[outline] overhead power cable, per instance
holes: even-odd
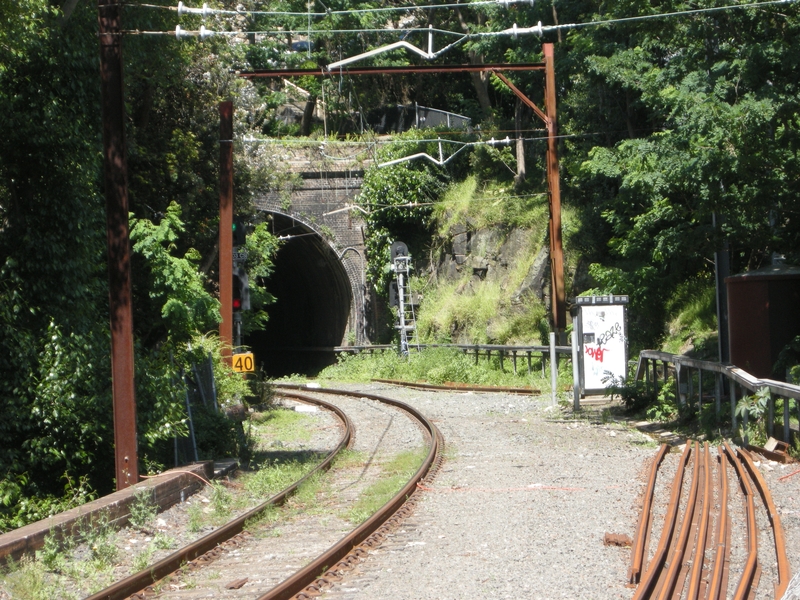
[[[507,29],[493,32],[479,32],[466,34],[447,30],[433,29],[434,33],[460,37],[446,49],[470,40],[491,37],[515,37],[533,34],[540,36],[546,33],[597,26],[601,26],[665,18],[761,7],[776,5],[794,4],[799,0],[766,0],[757,2],[685,10],[681,11],[624,17],[579,23],[551,25],[544,25],[540,22],[530,27],[520,27],[516,24]],[[198,30],[185,30],[178,26],[175,31],[149,31],[131,30],[123,32],[132,35],[157,35],[174,36],[178,38],[199,37],[203,39],[217,35],[227,36],[244,35],[303,35],[379,33],[399,33],[405,35],[416,32],[430,33],[430,28],[385,29],[363,28],[329,30],[325,29],[315,29],[299,30],[287,29],[252,31],[213,31],[202,27]],[[452,6],[469,6],[479,3],[475,2]],[[430,57],[435,58],[442,54],[440,50]],[[416,53],[423,54],[424,50],[414,49]],[[309,13],[297,13],[305,17]],[[234,14],[240,14],[235,11],[229,11]],[[137,5],[149,7],[153,5]]]
[[[477,0],[472,2],[441,4],[391,6],[363,9],[335,10],[327,9],[323,12],[309,12],[248,10],[230,10],[210,8],[206,2],[201,8],[188,7],[183,2],[179,2],[177,6],[167,6],[137,3],[127,4],[131,6],[168,10],[179,13],[177,15],[191,14],[205,16],[276,16],[324,18],[328,16],[396,12],[410,12],[420,10],[449,9],[458,8],[474,8],[490,6],[502,6],[506,8],[513,5],[522,4],[534,5],[535,0]]]
[[[446,30],[425,28],[383,29],[310,29],[283,29],[248,31],[237,30],[233,31],[214,31],[201,26],[199,30],[185,30],[179,24],[174,31],[152,31],[128,30],[123,33],[137,35],[157,35],[174,36],[179,39],[183,38],[198,37],[204,39],[214,36],[233,36],[256,35],[270,36],[303,35],[307,36],[325,34],[354,34],[371,33],[407,35],[413,33],[428,33],[432,31],[439,34],[452,36],[465,37],[463,33]]]

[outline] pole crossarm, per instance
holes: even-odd
[[[532,101],[522,92],[506,77],[500,72],[495,70],[491,70],[492,74],[499,78],[507,87],[541,119],[549,129],[551,124],[551,119]]]
[[[251,79],[256,78],[297,77],[303,76],[330,77],[338,74],[361,75],[419,74],[465,73],[490,71],[496,73],[503,71],[545,71],[545,63],[529,63],[513,64],[491,63],[490,64],[458,65],[419,65],[376,67],[362,67],[330,71],[319,69],[278,69],[272,70],[264,69],[238,72],[239,77]]]

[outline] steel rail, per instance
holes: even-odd
[[[705,553],[710,516],[710,507],[713,500],[711,488],[712,475],[711,471],[710,452],[708,442],[704,442],[704,476],[703,499],[702,510],[700,520],[700,526],[697,535],[697,542],[695,546],[693,563],[688,584],[687,600],[698,600],[700,593],[701,579],[703,571]]]
[[[748,556],[742,574],[732,600],[746,600],[749,596],[755,580],[758,563],[757,557],[758,549],[758,534],[755,516],[755,509],[751,485],[743,466],[728,443],[725,441],[724,445],[729,458],[737,472],[746,500],[748,543]]]
[[[423,415],[411,406],[399,401],[369,393],[319,388],[312,389],[292,384],[276,384],[277,389],[302,389],[316,393],[343,395],[360,398],[366,398],[394,406],[411,414],[427,430],[430,441],[429,451],[423,463],[405,486],[370,518],[310,563],[286,580],[260,596],[258,600],[287,600],[303,592],[308,588],[325,572],[336,569],[351,552],[359,550],[358,546],[364,542],[402,506],[416,489],[418,484],[425,476],[440,457],[443,441],[437,428]],[[318,595],[319,589],[308,589],[308,596]]]
[[[685,555],[698,495],[700,472],[699,474],[703,454],[702,450],[698,451],[698,444],[694,441],[694,464],[690,489],[690,493],[677,542],[673,550],[670,563],[662,586],[659,592],[658,599],[665,600],[673,595],[680,570]]]
[[[540,394],[542,390],[526,387],[482,386],[456,383],[434,384],[396,380],[375,378],[370,381],[378,383],[383,383],[416,389],[427,390],[433,390],[461,392],[495,392],[524,395]]]
[[[464,65],[423,65],[376,67],[359,67],[329,70],[318,69],[258,69],[250,71],[240,71],[236,75],[243,78],[264,78],[310,76],[315,77],[326,77],[337,76],[341,74],[358,75],[419,74],[465,73],[470,72],[503,71],[526,71],[545,70],[545,63],[527,63],[517,64],[498,63],[494,64]]]
[[[720,510],[717,522],[716,549],[714,559],[714,565],[708,591],[708,600],[719,600],[721,593],[724,570],[725,565],[729,562],[730,548],[727,542],[730,529],[728,507],[728,491],[727,462],[722,451],[718,447],[718,457],[720,488]]]
[[[676,522],[685,469],[691,450],[691,445],[687,443],[681,456],[672,486],[669,504],[657,549],[634,595],[633,600],[642,600],[650,597],[664,564],[669,543],[672,537]]]
[[[783,596],[791,579],[791,568],[786,553],[786,546],[784,534],[779,515],[769,490],[761,472],[756,467],[749,451],[739,447],[738,452],[743,459],[746,467],[754,481],[767,511],[773,531],[778,569],[778,582],[775,586],[775,599],[780,600]]]
[[[199,557],[243,531],[246,522],[257,516],[269,507],[282,505],[297,489],[303,483],[315,474],[328,469],[338,453],[350,445],[353,435],[352,424],[346,414],[338,407],[325,401],[295,394],[295,398],[304,402],[323,406],[336,414],[344,426],[344,432],[339,443],[320,464],[302,478],[261,504],[219,528],[143,570],[117,582],[110,586],[90,596],[85,600],[121,600],[139,592],[148,586],[174,572],[184,564]]]
[[[641,512],[635,535],[635,539],[632,552],[632,561],[628,576],[629,583],[634,584],[638,583],[644,563],[647,546],[646,542],[649,539],[647,534],[651,513],[657,475],[658,470],[664,458],[671,448],[668,444],[662,444],[653,461],[645,491]]]

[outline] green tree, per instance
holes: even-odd
[[[108,492],[113,484],[113,437],[110,380],[105,215],[102,193],[101,135],[96,4],[82,2],[68,15],[49,0],[0,0],[0,103],[4,130],[0,140],[0,464],[2,496],[0,527],[42,517],[65,504],[56,499]],[[227,69],[226,40],[180,43],[173,38],[131,35],[124,39],[131,209],[134,216],[132,236],[137,247],[133,260],[136,360],[140,450],[146,450],[184,428],[183,396],[173,394],[179,370],[190,359],[189,344],[198,349],[204,334],[215,327],[217,302],[211,282],[217,237],[218,101],[232,96],[243,113],[259,99]],[[174,30],[174,13],[132,6],[124,11],[124,26],[131,29]],[[237,210],[251,214],[251,191],[268,176],[240,160],[236,172]],[[220,373],[222,395],[241,395],[246,386],[240,378]],[[269,268],[269,256],[253,258],[256,273]],[[237,137],[250,126],[249,120],[237,118]],[[271,245],[263,240],[259,249],[269,253]],[[260,300],[266,304],[270,297],[261,289]]]
[[[389,248],[394,241],[403,241],[408,245],[412,255],[422,253],[431,235],[433,205],[445,188],[448,175],[446,170],[429,161],[420,159],[383,167],[375,166],[367,170],[358,200],[359,204],[366,210],[367,236],[365,244],[369,263],[367,276],[382,297],[388,296],[388,284],[392,276],[389,270]],[[380,150],[377,161],[386,162],[421,152],[436,152],[425,140],[426,131],[411,131],[401,136],[404,142]]]
[[[597,263],[592,270],[600,290],[632,294],[632,315],[640,344],[655,345],[663,332],[665,307],[682,282],[694,279],[708,281],[715,250],[726,240],[733,246],[734,270],[752,269],[768,262],[772,252],[797,256],[797,220],[793,218],[797,177],[797,77],[790,66],[799,47],[797,9],[766,8],[729,10],[689,17],[677,17],[640,24],[590,28],[568,35],[569,68],[582,71],[570,85],[567,124],[573,130],[600,132],[606,144],[575,142],[568,163],[572,199],[586,206],[586,223],[597,230],[586,234],[589,241],[607,241],[608,254],[592,251]],[[657,7],[620,6],[602,18],[680,10],[680,3],[663,3]],[[601,17],[584,13],[583,19]]]

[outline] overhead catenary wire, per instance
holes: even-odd
[[[649,20],[770,6],[793,4],[799,0],[763,0],[763,1],[686,10],[584,22],[552,25],[544,25],[540,22],[533,26],[521,27],[515,23],[512,27],[499,31],[466,33],[440,29],[419,28],[385,29],[369,28],[335,29],[312,29],[300,30],[288,29],[245,31],[211,31],[202,26],[200,30],[185,30],[178,26],[175,31],[152,31],[130,30],[122,32],[129,35],[158,35],[182,37],[198,37],[205,38],[217,35],[229,36],[238,35],[318,35],[331,34],[400,33],[405,35],[418,32],[442,34],[461,38],[452,45],[475,39],[494,37],[515,37],[534,34],[540,37],[545,33],[598,26],[604,26]],[[470,7],[478,2],[453,5],[460,7]],[[233,15],[250,14],[246,12],[229,11]],[[134,4],[131,6],[157,7],[157,5]],[[310,13],[296,13],[296,16],[306,16]],[[490,4],[506,4],[496,0]],[[204,9],[193,9],[198,11],[201,15]],[[213,14],[209,8],[208,16]],[[282,16],[292,16],[287,13]],[[368,9],[377,11],[382,9]],[[436,53],[437,58],[441,51]],[[447,5],[435,5],[441,7]]]
[[[462,8],[474,8],[492,6],[502,6],[506,8],[513,5],[522,4],[534,5],[535,0],[476,0],[472,2],[440,4],[394,6],[345,10],[332,10],[327,8],[324,12],[273,11],[237,9],[237,10],[216,9],[208,7],[207,2],[200,8],[186,6],[183,2],[179,2],[177,6],[169,6],[141,3],[127,3],[126,6],[132,6],[168,10],[179,13],[177,15],[192,14],[207,16],[275,16],[323,18],[331,16],[396,12],[410,12],[420,10],[428,10]]]
[[[205,38],[218,35],[223,36],[238,36],[255,35],[268,36],[303,35],[308,36],[328,34],[362,34],[367,33],[398,34],[407,35],[411,33],[427,33],[431,31],[444,35],[466,37],[465,33],[433,28],[404,28],[398,29],[382,28],[332,29],[281,29],[246,31],[241,30],[221,31],[216,31],[208,29],[203,26],[198,30],[186,30],[178,25],[174,31],[156,31],[126,30],[122,33],[130,35],[151,35],[174,36],[179,39],[183,37],[198,37]]]

